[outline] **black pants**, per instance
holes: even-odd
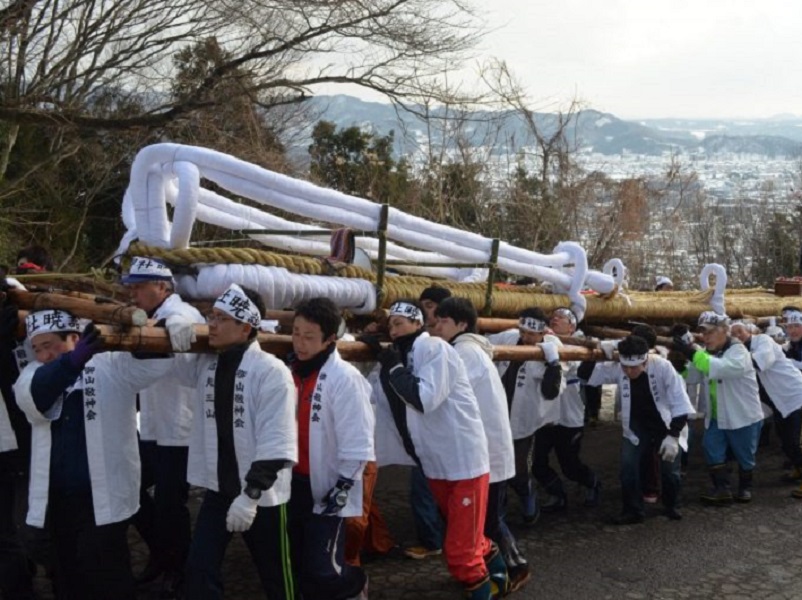
[[[187,470],[188,448],[184,446],[161,446],[152,441],[139,442],[142,470],[142,481],[140,493],[140,509],[131,521],[147,544],[151,553],[150,560],[169,573],[183,572],[190,545],[191,527],[189,510],[187,506],[189,487],[187,480]],[[154,486],[154,496],[149,495],[148,488]]]
[[[46,525],[50,532],[56,553],[56,574],[59,597],[71,600],[133,600],[135,596],[133,578],[131,573],[129,549],[126,535],[128,520],[101,526],[96,525],[91,491],[68,491],[51,489],[49,499]]]
[[[313,513],[314,504],[309,477],[293,475],[290,508],[289,530],[293,561],[303,600],[344,600],[355,596],[361,592],[366,582],[366,576],[363,569],[346,564],[344,560],[345,530],[344,518],[334,516],[321,516]]]
[[[602,386],[594,386],[582,385],[580,389],[585,402],[585,421],[592,419],[598,420],[600,414],[602,395]]]
[[[534,444],[534,434],[514,441],[515,475],[509,482],[510,486],[521,499],[528,498],[533,492],[530,472],[532,467],[532,452]]]
[[[28,561],[25,549],[24,531],[27,508],[28,478],[26,472],[20,468],[14,452],[0,453],[0,597],[11,599],[24,599],[33,598],[32,577],[28,567]]]
[[[538,483],[549,491],[550,484],[559,479],[559,474],[549,465],[549,456],[553,448],[556,454],[561,469],[566,478],[591,488],[596,482],[595,473],[580,460],[581,441],[583,434],[583,427],[570,428],[560,425],[550,425],[538,429],[535,435],[533,463],[532,472]]]
[[[489,487],[487,509],[484,530],[484,535],[497,544],[508,569],[527,565],[527,561],[517,546],[517,542],[506,522],[506,515],[507,481],[490,483]]]
[[[207,489],[198,516],[186,566],[186,590],[188,600],[221,600],[224,596],[223,580],[221,570],[226,548],[233,534],[226,529],[226,517],[232,499]],[[259,507],[251,528],[242,534],[258,573],[267,600],[292,600],[294,593],[289,554],[287,534],[287,504],[273,507]]]

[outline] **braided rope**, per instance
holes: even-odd
[[[165,249],[135,243],[129,248],[128,255],[147,256],[158,258],[171,265],[224,264],[249,264],[284,268],[293,273],[299,274],[356,278],[376,283],[375,274],[359,267],[342,263],[333,263],[321,258],[282,254],[270,251],[248,248],[215,248]],[[586,320],[612,323],[630,320],[640,320],[661,322],[682,321],[694,321],[702,311],[708,310],[713,291],[641,292],[624,292],[616,287],[609,295],[592,294],[587,296]],[[458,283],[441,279],[409,275],[393,275],[385,278],[381,308],[386,308],[399,299],[417,299],[425,288],[435,285],[449,289],[453,295],[469,299],[480,312],[486,306],[486,283]],[[570,306],[570,299],[564,295],[543,293],[542,288],[496,286],[492,296],[492,314],[498,317],[515,317],[525,308],[537,306],[548,312],[556,308]],[[775,296],[771,291],[756,288],[741,290],[727,290],[727,312],[732,317],[777,315],[787,299]]]

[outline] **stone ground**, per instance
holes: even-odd
[[[760,450],[753,503],[721,508],[702,507],[696,499],[708,484],[700,446],[692,447],[689,470],[684,480],[684,520],[675,523],[662,516],[659,504],[650,511],[644,524],[618,527],[606,524],[606,519],[620,511],[620,489],[617,475],[621,425],[607,421],[587,430],[583,448],[583,459],[601,475],[605,486],[601,508],[588,509],[581,506],[581,490],[569,485],[570,509],[558,515],[544,515],[532,528],[521,527],[516,498],[511,498],[509,521],[535,573],[529,585],[513,596],[522,599],[637,599],[712,598],[729,600],[758,598],[773,599],[802,599],[802,502],[789,497],[791,486],[780,482],[783,459],[775,434],[770,446]],[[441,558],[416,561],[397,556],[367,562],[371,600],[441,600],[461,598],[460,588],[451,581]],[[407,501],[407,471],[401,467],[382,469],[376,498],[399,544],[414,543],[414,533]],[[226,597],[242,600],[263,599],[247,550],[239,537],[234,537],[226,558]],[[143,567],[146,557],[145,548],[132,531],[131,536],[135,572]],[[143,590],[138,597],[144,600],[159,597],[155,590]],[[36,580],[43,598],[47,598],[45,580]],[[192,509],[198,511],[200,495],[193,492]]]

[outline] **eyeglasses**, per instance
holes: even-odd
[[[208,324],[223,323],[233,321],[235,320],[231,317],[223,314],[211,313],[206,315],[206,320]]]

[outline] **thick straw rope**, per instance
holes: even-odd
[[[649,292],[619,292],[602,297],[596,294],[589,295],[585,320],[590,323],[620,323],[633,320],[657,323],[669,323],[677,321],[694,322],[703,311],[710,310],[709,302],[713,293],[712,289],[705,291]],[[353,265],[331,266],[317,258],[298,256],[247,248],[198,248],[175,250],[152,247],[135,242],[129,249],[129,255],[149,256],[159,258],[171,265],[228,264],[254,264],[285,268],[293,274],[324,275],[364,279],[376,283],[375,274]],[[468,298],[480,312],[486,305],[486,285],[482,283],[460,283],[417,276],[391,276],[386,278],[382,298],[382,307],[387,308],[396,300],[404,298],[417,298],[426,287],[437,285],[449,289],[455,296]],[[778,316],[782,307],[788,304],[802,304],[802,297],[778,297],[768,290],[751,288],[742,290],[726,290],[726,311],[732,318]],[[492,315],[500,317],[514,317],[525,308],[536,306],[546,311],[570,305],[569,297],[558,294],[545,294],[538,288],[497,288],[492,293]]]

